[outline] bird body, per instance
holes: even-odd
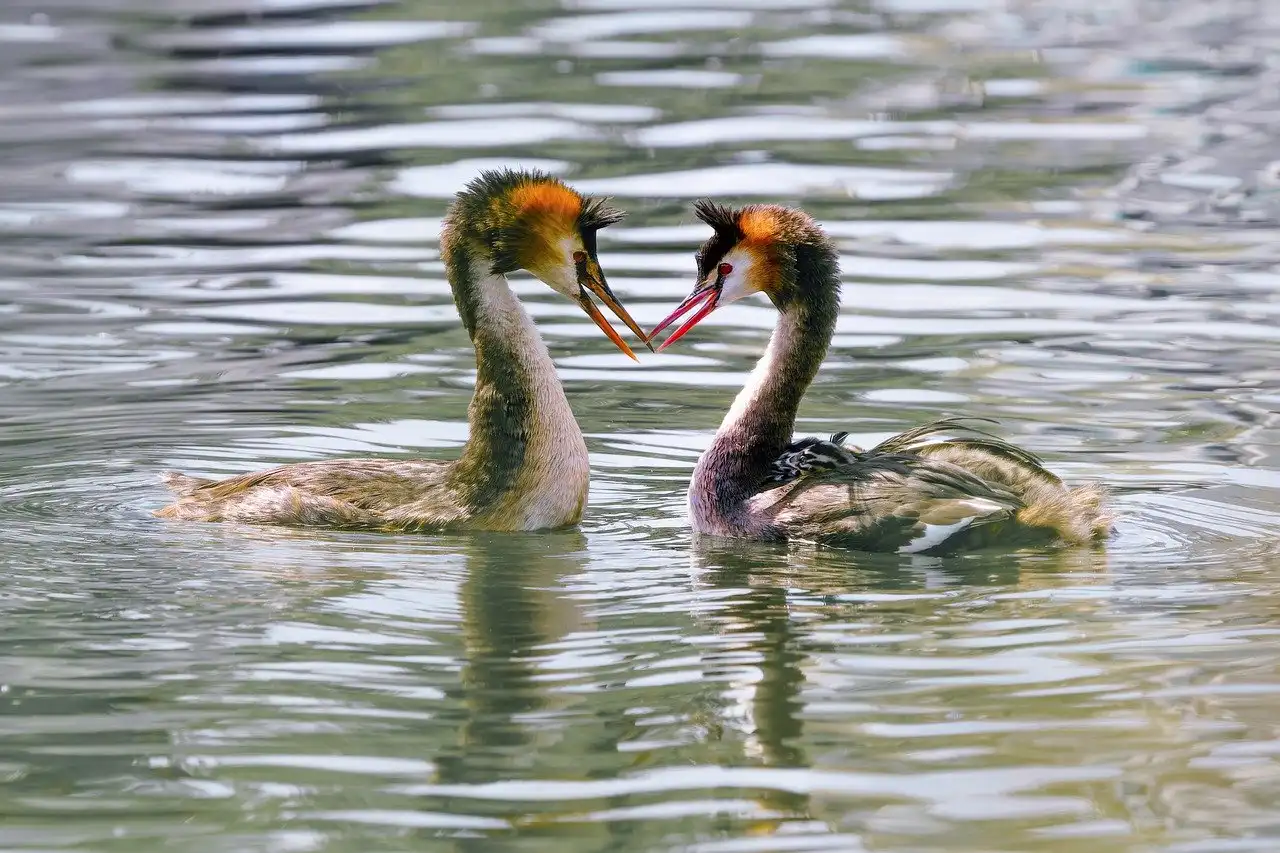
[[[750,500],[749,515],[781,527],[789,536],[862,550],[908,553],[968,550],[989,545],[1038,545],[1061,541],[1079,543],[1093,540],[1107,521],[1100,512],[1104,492],[1095,486],[1068,488],[1034,456],[957,418],[948,418],[896,435],[866,451],[845,447],[833,436],[831,441],[812,439],[798,451],[789,448],[783,459],[791,471],[781,485],[760,492]]]
[[[170,472],[163,478],[178,500],[154,514],[164,518],[400,531],[428,531],[469,529],[511,531],[550,529],[576,524],[587,501],[589,470],[586,446],[548,351],[531,319],[507,284],[506,273],[523,267],[580,305],[625,354],[635,356],[590,301],[588,291],[602,299],[637,334],[644,336],[609,290],[596,258],[595,232],[622,216],[595,199],[586,199],[550,176],[538,173],[503,171],[485,173],[460,193],[446,219],[441,250],[458,311],[476,349],[476,387],[468,411],[469,437],[457,461],[376,458],[331,460],[299,463],[215,481]]]
[[[828,440],[792,437],[798,406],[827,353],[839,308],[839,271],[835,248],[819,227],[802,211],[771,205],[757,205],[735,210],[700,201],[696,212],[714,231],[698,253],[698,283],[688,298],[652,332],[650,338],[695,308],[699,309],[661,345],[666,348],[719,306],[757,292],[765,293],[779,311],[779,320],[766,351],[697,464],[689,488],[690,519],[695,530],[708,535],[766,540],[806,540],[861,550],[935,554],[988,546],[1091,542],[1103,538],[1110,530],[1111,518],[1102,508],[1104,493],[1098,486],[1068,487],[1035,456],[960,419],[942,419],[890,438],[867,451],[843,445],[843,434]]]

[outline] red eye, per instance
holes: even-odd
[[[732,272],[733,268],[732,264],[726,263],[721,263],[718,267],[718,274],[721,276],[727,276]]]

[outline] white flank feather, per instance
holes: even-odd
[[[976,522],[981,522],[994,515],[1004,515],[1006,508],[990,500],[974,497],[957,503],[972,509],[975,513],[949,525],[925,524],[923,532],[918,536],[898,549],[898,553],[907,554],[919,553],[932,549],[942,544],[953,535],[970,527]]]

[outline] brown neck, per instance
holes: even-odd
[[[539,417],[563,404],[567,409],[551,358],[532,321],[506,283],[505,277],[491,273],[485,255],[462,235],[449,235],[441,248],[459,314],[475,348],[477,365],[475,389],[468,411],[470,437],[450,477],[455,490],[473,512],[480,513],[502,502],[525,466],[540,428]]]
[[[726,415],[708,451],[700,458],[691,482],[689,496],[695,529],[709,533],[743,535],[754,531],[746,502],[761,490],[769,468],[791,440],[799,404],[822,363],[833,334],[839,306],[838,277],[833,254],[825,252],[797,270],[797,284],[779,307],[780,317],[766,351]]]

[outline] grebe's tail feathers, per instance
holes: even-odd
[[[189,496],[199,489],[212,484],[214,481],[203,478],[194,477],[174,471],[168,471],[161,474],[161,479],[165,486],[176,495],[180,497]]]

